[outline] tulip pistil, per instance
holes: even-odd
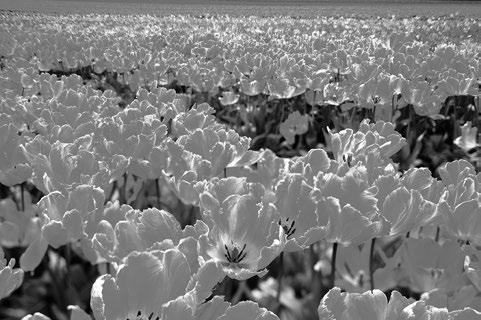
[[[233,243],[233,248],[230,250],[227,245],[224,245],[225,251],[226,249],[226,254],[224,255],[228,261],[228,262],[233,263],[238,263],[240,262],[246,257],[247,253],[245,250],[246,249],[246,245],[245,243],[240,251],[239,251],[238,247],[234,244]]]

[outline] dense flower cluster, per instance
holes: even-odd
[[[109,16],[98,19],[79,15],[58,17],[36,15],[33,20],[23,15],[4,18],[1,27],[12,37],[13,45],[1,47],[0,55],[5,59],[1,88],[9,92],[28,96],[39,93],[48,98],[60,96],[65,88],[46,74],[38,76],[37,71],[58,70],[62,72],[77,69],[99,75],[106,71],[116,72],[133,91],[174,83],[191,88],[195,91],[215,95],[220,92],[220,102],[225,106],[234,105],[239,98],[239,93],[249,96],[267,94],[273,99],[287,99],[303,94],[311,104],[328,103],[336,105],[353,100],[361,108],[376,109],[377,119],[394,120],[396,108],[401,108],[407,103],[413,104],[419,114],[436,117],[442,103],[450,95],[475,94],[479,67],[476,21],[468,18],[447,20],[431,19],[363,19],[324,17],[317,19],[224,17],[203,19],[180,16],[156,17],[152,16],[132,17]],[[295,130],[288,122],[282,133],[288,140],[306,125],[298,123]],[[71,101],[78,98],[70,93],[64,97]],[[156,101],[149,98],[151,104],[156,105]]]
[[[318,309],[319,319],[481,319],[481,176],[467,160],[457,160],[441,166],[438,180],[427,168],[413,168],[401,172],[392,157],[408,144],[394,126],[397,110],[411,102],[419,114],[437,116],[436,106],[448,96],[474,93],[474,80],[479,70],[479,46],[469,41],[431,47],[441,36],[440,32],[424,33],[417,40],[410,25],[419,21],[388,22],[393,32],[386,42],[383,38],[386,28],[376,27],[372,39],[354,32],[364,21],[323,18],[318,21],[231,18],[199,20],[185,17],[168,17],[136,22],[145,32],[144,37],[132,32],[116,39],[133,22],[75,16],[75,22],[84,27],[62,33],[62,26],[73,26],[69,17],[36,16],[42,23],[32,23],[20,14],[0,23],[0,27],[15,38],[13,47],[0,46],[0,181],[12,194],[0,201],[0,243],[3,248],[24,247],[17,269],[13,258],[7,262],[0,248],[0,300],[7,297],[22,284],[24,272],[36,270],[50,249],[71,248],[89,263],[113,268],[98,277],[91,289],[90,307],[96,320],[239,319],[276,320],[277,315],[251,301],[230,304],[215,292],[216,285],[226,277],[242,281],[267,275],[270,263],[285,254],[325,248],[312,262],[316,272],[332,275]],[[363,120],[357,129],[326,130],[327,147],[315,147],[299,157],[281,158],[269,150],[251,151],[252,140],[216,120],[213,107],[206,103],[190,104],[190,95],[162,87],[173,84],[208,94],[223,89],[221,103],[226,109],[236,104],[240,94],[250,97],[265,94],[271,100],[283,100],[304,94],[312,107],[321,102],[338,105],[348,101],[375,112],[377,121]],[[132,101],[121,109],[114,90],[97,90],[80,75],[61,75],[65,71],[88,72],[99,75],[113,72],[134,90]],[[161,186],[175,195],[181,203],[199,209],[198,219],[185,224],[160,205]],[[295,144],[296,136],[307,132],[310,125],[308,116],[294,111],[278,130],[289,146]],[[393,292],[389,301],[381,290],[405,286],[421,295],[419,302]],[[69,306],[74,320],[91,319],[79,306]],[[342,28],[342,42],[335,41],[324,28]],[[27,185],[43,194],[37,202],[26,189]],[[94,36],[90,31],[101,23],[104,31]],[[38,312],[23,319],[49,319]],[[384,248],[397,241],[396,251],[387,253]],[[148,200],[149,189],[157,189],[155,200]],[[297,36],[287,40],[285,28]]]

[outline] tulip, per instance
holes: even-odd
[[[7,297],[14,291],[22,285],[24,273],[23,270],[18,268],[14,268],[15,263],[15,259],[11,259],[7,265],[7,261],[4,257],[4,251],[0,246],[0,300]]]
[[[201,206],[206,222],[210,229],[208,233],[199,238],[203,259],[207,261],[211,259],[222,264],[228,276],[235,279],[244,280],[256,275],[261,276],[267,274],[265,268],[284,249],[286,242],[286,237],[283,227],[278,225],[279,215],[274,205],[266,201],[265,194],[261,193],[232,194],[218,202],[209,192],[201,193]]]

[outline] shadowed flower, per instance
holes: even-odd
[[[0,120],[0,183],[10,186],[24,182],[33,174],[29,164],[19,145],[26,139],[24,137],[18,135],[18,129],[11,123],[6,122],[11,119],[6,118]],[[4,119],[8,120],[2,123]]]
[[[328,225],[327,230],[326,240],[333,243],[338,242],[345,246],[352,244],[358,244],[367,240],[384,235],[386,232],[386,220],[379,214],[376,197],[377,187],[369,185],[365,167],[359,163],[352,167],[345,167],[336,173],[324,173],[320,172],[315,179],[315,189],[312,195],[316,201],[317,205],[317,213],[320,225]]]
[[[476,244],[481,244],[481,208],[478,201],[481,190],[479,179],[479,174],[476,174],[474,167],[467,160],[456,160],[445,164],[439,168],[439,173],[443,182],[446,187],[439,200],[437,207],[437,213],[443,220],[445,227],[450,234],[458,239],[472,242]]]
[[[477,134],[478,128],[476,127],[472,127],[470,121],[467,121],[461,128],[462,134],[454,140],[454,144],[455,144],[459,147],[465,152],[467,153],[471,150],[478,147],[479,145],[477,142]]]
[[[297,111],[289,114],[288,119],[280,124],[280,132],[285,139],[287,144],[291,145],[294,144],[296,135],[302,135],[308,131],[309,121],[309,116],[305,114],[306,115],[302,115]]]
[[[222,96],[220,97],[219,98],[220,103],[224,106],[232,105],[237,103],[239,99],[240,95],[235,93],[236,92],[228,91],[224,91],[223,93],[222,91]]]
[[[481,251],[479,247],[472,245],[465,245],[463,248],[466,254],[464,260],[464,270],[471,283],[476,287],[478,292],[481,291]]]
[[[457,243],[453,241],[445,241],[442,245],[431,239],[424,239],[406,238],[391,258],[383,258],[385,266],[376,270],[374,276],[377,287],[384,290],[390,288],[398,286],[408,287],[415,292],[424,292],[432,290],[436,288],[444,288],[451,292],[457,290],[462,286],[466,278],[465,272],[463,270],[465,255]]]
[[[15,259],[11,259],[7,265],[7,261],[4,257],[4,253],[2,248],[0,246],[0,300],[4,298],[9,296],[13,291],[20,287],[23,281],[24,271],[18,268],[14,269]]]
[[[475,286],[471,285],[467,285],[462,287],[457,290],[448,290],[444,288],[437,288],[424,293],[421,296],[421,300],[425,300],[426,304],[437,308],[446,308],[450,311],[460,310],[468,307],[472,308],[476,310],[480,310],[481,306],[481,297],[478,295],[479,291]]]
[[[9,198],[0,200],[0,245],[7,248],[19,246],[28,246],[32,241],[36,234],[40,232],[40,218],[35,217],[34,207],[31,203],[31,197],[29,192],[25,191],[24,194],[24,210],[18,210],[12,199]]]
[[[14,202],[10,199],[3,199],[0,203],[0,245],[6,248],[19,247],[27,247],[20,259],[21,268],[25,271],[32,271],[41,261],[47,249],[48,244],[42,235],[42,227],[45,223],[44,217],[36,217],[29,193],[25,191],[24,196],[25,210],[21,211],[17,210]]]

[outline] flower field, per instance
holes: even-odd
[[[3,11],[0,16],[0,319],[51,320],[266,320],[285,319],[368,320],[481,319],[481,186],[479,145],[481,78],[481,20],[457,15],[438,17],[385,17],[327,16],[315,18],[214,15],[175,15],[41,14]]]

